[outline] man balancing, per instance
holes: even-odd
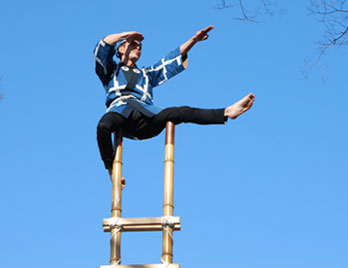
[[[229,119],[235,119],[240,115],[250,109],[254,101],[254,95],[251,93],[232,105],[221,109],[200,109],[187,106],[167,108],[163,109],[153,104],[153,89],[187,68],[187,53],[196,43],[208,39],[208,34],[214,27],[210,26],[199,31],[186,42],[172,51],[152,66],[139,68],[136,64],[142,54],[142,46],[141,42],[144,38],[142,34],[135,31],[111,34],[107,36],[98,43],[94,51],[96,72],[100,79],[106,91],[106,102],[107,110],[97,126],[97,138],[102,160],[111,177],[114,152],[112,141],[112,133],[121,129],[123,136],[133,139],[147,139],[157,135],[165,128],[167,120],[176,124],[185,123],[208,124],[223,124]],[[119,63],[115,62],[113,58],[115,54],[119,59]]]

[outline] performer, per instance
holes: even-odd
[[[250,109],[254,101],[254,96],[251,92],[241,100],[226,108],[218,109],[202,109],[186,106],[161,109],[153,104],[153,88],[163,83],[177,74],[186,69],[188,60],[187,53],[196,43],[208,39],[208,34],[214,27],[210,26],[199,31],[185,43],[175,49],[155,64],[149,67],[138,68],[136,64],[142,53],[142,46],[141,42],[144,38],[142,34],[135,31],[111,34],[107,36],[98,43],[94,51],[96,72],[104,86],[106,93],[106,101],[107,111],[101,119],[97,128],[97,138],[102,160],[111,177],[114,154],[111,133],[122,129],[123,136],[133,139],[146,139],[158,135],[165,127],[167,120],[176,124],[185,123],[208,124],[224,124],[228,118],[235,119],[240,115]],[[120,60],[117,64],[113,58],[115,54]]]

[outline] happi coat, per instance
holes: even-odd
[[[134,109],[138,110],[147,117],[151,117],[160,112],[162,108],[153,105],[153,88],[163,83],[185,69],[183,62],[186,60],[182,58],[179,47],[172,51],[166,56],[162,58],[155,64],[149,67],[138,68],[137,66],[131,67],[126,66],[123,62],[117,63],[113,59],[116,49],[116,45],[109,45],[102,39],[97,45],[94,51],[95,59],[95,66],[96,72],[100,79],[106,91],[106,100],[107,112],[115,112],[127,118]]]

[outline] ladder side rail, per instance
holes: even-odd
[[[112,207],[111,211],[112,217],[117,217],[121,218],[122,209],[121,208],[121,194],[122,190],[121,186],[122,172],[122,152],[123,146],[122,133],[118,132],[114,133],[114,137],[115,157],[113,162],[112,179]],[[121,230],[118,228],[112,228],[111,232],[110,249],[111,250],[110,257],[110,265],[120,264],[121,260]]]
[[[163,215],[164,217],[169,216],[173,216],[174,204],[173,206],[173,201],[174,170],[174,143],[175,125],[171,122],[167,122],[166,127],[165,150],[164,173],[164,194]],[[162,238],[162,262],[167,263],[173,263],[173,227],[168,225],[163,227]]]

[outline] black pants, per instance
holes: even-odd
[[[192,108],[188,106],[184,106],[180,107],[173,107],[165,109],[156,115],[150,118],[146,117],[136,110],[133,111],[128,118],[126,118],[116,113],[112,112],[106,113],[99,122],[97,129],[97,137],[100,153],[106,169],[111,169],[114,157],[114,152],[112,140],[112,133],[118,131],[122,128],[124,131],[129,133],[139,139],[147,139],[158,135],[165,127],[167,122],[170,121],[176,125],[182,123],[211,124],[223,124],[227,119],[224,115],[224,109],[204,109]]]

